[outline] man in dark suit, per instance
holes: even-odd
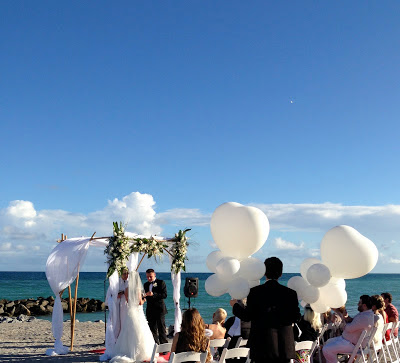
[[[265,274],[267,281],[262,285],[254,287],[251,289],[247,299],[247,306],[243,307],[238,304],[236,300],[231,300],[230,304],[233,308],[233,314],[242,320],[247,321],[251,321],[251,329],[248,344],[252,361],[256,363],[286,363],[295,358],[295,345],[292,324],[298,321],[301,317],[300,310],[298,304],[297,293],[293,290],[279,284],[278,281],[282,274],[283,266],[281,260],[275,257],[265,259],[265,264],[266,270]]]
[[[165,318],[167,311],[164,300],[167,296],[167,290],[165,282],[162,280],[156,279],[156,275],[153,269],[148,269],[146,272],[146,277],[148,281],[144,284],[145,295],[147,303],[146,315],[150,329],[157,344],[167,343],[168,341],[166,333]]]

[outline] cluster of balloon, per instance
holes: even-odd
[[[322,261],[315,258],[308,258],[303,261],[300,267],[301,276],[294,276],[288,282],[288,286],[297,292],[299,299],[303,300],[303,305],[310,304],[312,309],[320,314],[327,311],[331,308],[338,308],[344,305],[347,301],[346,284],[344,279],[351,279],[360,277],[370,272],[376,265],[378,258],[378,251],[374,243],[350,226],[340,225],[329,230],[325,235],[322,240],[320,249]]]
[[[226,293],[230,294],[232,298],[239,299],[243,299],[248,295],[250,288],[259,285],[261,279],[265,272],[264,262],[250,256],[257,252],[264,244],[267,239],[269,232],[269,222],[267,216],[258,208],[245,206],[234,202],[228,202],[217,207],[212,216],[211,221],[211,232],[214,240],[219,249],[210,253],[207,258],[206,263],[210,271],[215,272],[205,281],[205,288],[208,294],[212,296],[220,296]]]

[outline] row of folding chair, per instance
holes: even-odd
[[[250,363],[249,352],[249,348],[243,348],[242,346],[247,344],[247,340],[242,339],[236,343],[236,347],[231,349],[227,349],[230,339],[230,338],[226,339],[215,339],[210,341],[210,348],[215,348],[222,347],[224,348],[219,361],[221,363],[225,363],[227,359],[236,358],[240,358],[244,357],[248,359],[246,359],[246,363]],[[177,363],[191,361],[198,361],[201,363],[205,363],[207,356],[207,352],[202,353],[196,352],[188,352],[176,353],[172,352],[170,355],[168,363]],[[166,352],[170,352],[172,346],[171,342],[159,345],[155,344],[153,349],[152,356],[149,363],[157,363],[157,353]]]

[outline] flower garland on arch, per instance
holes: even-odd
[[[137,252],[147,254],[148,258],[155,257],[155,258],[163,256],[164,251],[171,255],[172,260],[171,265],[171,271],[177,273],[181,270],[185,271],[185,263],[188,243],[186,233],[191,229],[181,230],[175,234],[175,237],[165,241],[156,240],[153,236],[149,238],[130,238],[125,235],[125,229],[122,223],[113,222],[113,236],[109,238],[109,243],[103,253],[107,255],[108,270],[107,273],[107,277],[110,277],[116,270],[120,276],[125,267],[129,257],[133,252]],[[168,243],[174,243],[170,252],[168,249]]]

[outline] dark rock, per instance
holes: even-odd
[[[53,296],[50,296],[45,299],[47,300],[51,303],[54,303],[55,299]]]
[[[14,305],[12,308],[8,308],[6,311],[8,315],[8,316],[12,317],[14,315],[16,308]]]
[[[49,301],[45,300],[42,300],[40,304],[40,305],[45,307],[46,306],[49,304]]]
[[[47,312],[51,314],[53,311],[53,306],[49,305],[47,305],[46,308]]]
[[[33,307],[37,306],[36,302],[31,300],[28,300],[28,301],[25,305],[26,308],[31,310]]]
[[[4,311],[3,307],[0,307],[0,314],[3,314],[4,312]]]
[[[5,306],[8,311],[8,308],[12,308],[14,306],[14,302],[12,301],[10,303],[9,301],[6,305],[5,303]]]
[[[64,313],[65,312],[69,311],[68,304],[67,302],[61,302]]]
[[[19,314],[29,315],[27,316],[31,315],[31,311],[27,308],[26,307],[25,305],[21,304],[20,304],[16,307],[15,314],[16,315],[21,315]]]

